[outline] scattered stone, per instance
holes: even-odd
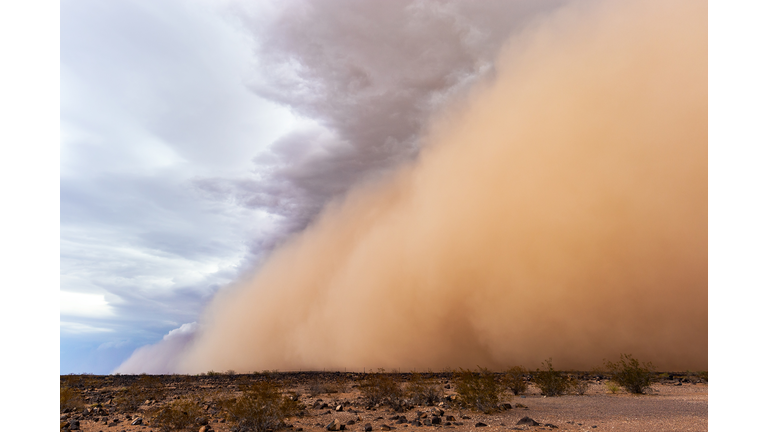
[[[461,422],[457,422],[459,421],[455,422],[452,424],[459,426],[461,426],[465,423]]]
[[[213,429],[209,426],[211,425],[204,425],[199,428],[198,432],[209,432]]]
[[[325,428],[326,430],[331,431],[339,431],[340,429],[340,423],[338,419],[335,419],[329,423]]]
[[[419,427],[423,425],[422,424],[418,419],[415,419],[411,422],[410,423],[411,425]]]
[[[540,424],[531,418],[527,416],[525,416],[515,424],[518,425],[539,426]]]
[[[512,405],[509,403],[503,403],[499,405],[499,408],[502,410],[507,410],[512,409]]]
[[[460,418],[465,419],[470,419],[472,418],[466,415],[465,415]]]
[[[335,411],[338,412],[342,412],[343,410],[343,405],[340,404],[336,406]]]
[[[558,428],[559,427],[555,425],[550,423],[543,424],[545,425],[543,426],[548,427],[554,429]]]
[[[366,423],[364,426],[364,431],[367,432],[371,432],[373,429],[371,423]]]
[[[355,424],[355,420],[350,420],[345,423],[348,425],[353,425]]]
[[[386,424],[382,424],[384,425],[381,425],[381,430],[386,431],[392,430],[395,427]]]
[[[477,422],[475,425],[475,427],[487,427],[488,425],[482,422]]]
[[[196,420],[197,425],[202,426],[208,425],[208,419],[205,417],[197,417]]]
[[[143,423],[143,419],[139,417],[135,419],[131,422],[131,425],[142,425]]]
[[[437,416],[433,416],[431,420],[431,424],[436,425],[442,424],[441,423],[441,418]]]
[[[450,415],[448,415],[447,417],[446,415],[446,420],[452,422],[456,420],[454,416]]]
[[[529,409],[528,408],[527,406],[520,403],[516,403],[514,407],[517,408]]]

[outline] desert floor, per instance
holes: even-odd
[[[595,377],[587,378],[589,390],[583,395],[570,394],[553,397],[544,397],[532,383],[525,394],[516,396],[508,392],[500,399],[513,407],[490,415],[460,408],[449,399],[456,394],[453,376],[445,373],[430,375],[444,392],[443,402],[434,406],[415,406],[399,413],[385,406],[366,407],[358,387],[364,374],[304,372],[239,375],[188,376],[184,375],[142,376],[113,376],[69,375],[61,377],[61,386],[74,389],[83,400],[77,409],[61,409],[61,430],[81,430],[87,432],[108,431],[112,432],[157,430],[148,414],[152,409],[174,400],[188,398],[196,400],[203,409],[205,426],[198,425],[189,430],[231,431],[234,425],[226,420],[226,412],[217,401],[223,398],[239,395],[241,385],[267,379],[278,382],[286,392],[293,391],[305,407],[303,415],[287,419],[285,432],[322,431],[337,418],[345,430],[363,432],[367,423],[372,430],[449,429],[460,431],[494,432],[508,430],[625,431],[706,431],[708,426],[708,388],[706,383],[686,380],[683,374],[655,383],[647,395],[631,395],[621,390],[611,394],[604,380]],[[134,389],[148,383],[163,390],[159,400],[144,400],[134,411],[119,407],[120,395],[128,388]],[[419,418],[425,423],[438,416],[440,424],[419,426],[413,421]],[[404,383],[408,382],[409,374],[392,374],[393,378]],[[540,425],[517,424],[524,416],[532,419]],[[142,419],[140,425],[132,425],[138,417]]]

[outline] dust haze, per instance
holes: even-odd
[[[321,369],[358,370],[383,367],[416,370],[482,366],[498,370],[517,364],[533,368],[552,356],[555,368],[588,370],[627,352],[664,370],[707,369],[707,2],[575,2],[544,18],[510,40],[497,59],[493,76],[478,84],[465,99],[433,117],[419,157],[384,180],[361,185],[327,206],[311,225],[276,249],[256,274],[219,293],[201,318],[199,334],[180,356],[176,369],[181,372]]]

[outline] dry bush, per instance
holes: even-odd
[[[166,404],[151,411],[150,415],[153,427],[157,427],[164,432],[189,430],[193,430],[197,424],[197,419],[202,416],[202,411],[199,405],[195,402],[189,399],[179,399]]]
[[[307,390],[310,395],[314,397],[321,394],[345,393],[347,390],[348,385],[345,377],[340,377],[337,379],[324,380],[320,377],[317,377],[308,385]]]
[[[612,376],[612,380],[629,392],[636,394],[641,394],[650,388],[655,378],[654,366],[650,362],[641,364],[638,360],[627,354],[621,354],[620,359],[617,363],[607,362],[604,364]]]
[[[413,372],[406,386],[405,393],[412,403],[414,404],[430,406],[434,405],[442,399],[444,393],[442,387],[439,382],[433,379],[426,379],[421,374]]]
[[[479,411],[486,413],[490,413],[496,410],[503,390],[502,386],[498,383],[495,376],[485,368],[478,368],[478,372],[474,372],[462,369],[455,375],[456,391],[459,396],[459,404],[466,408]]]
[[[393,375],[385,373],[384,369],[379,369],[379,373],[367,374],[359,387],[365,402],[370,407],[379,404],[386,404],[396,410],[402,409],[404,402],[404,392],[399,383],[395,379]]]
[[[606,381],[604,385],[605,385],[606,388],[610,393],[615,394],[620,390],[620,387],[615,382],[611,381]]]
[[[281,387],[272,381],[260,381],[242,389],[243,393],[238,397],[222,400],[222,404],[228,413],[228,419],[237,425],[240,431],[248,431],[265,432],[269,430],[277,430],[284,422],[286,418],[296,415],[303,407],[298,400],[283,396]]]
[[[67,386],[60,386],[60,410],[71,409],[79,409],[84,407],[84,402],[80,391],[71,387]]]
[[[546,367],[546,369],[542,371],[537,368],[536,372],[533,375],[533,381],[540,389],[543,395],[550,396],[557,396],[566,393],[570,387],[570,383],[568,377],[561,372],[553,369],[551,358],[542,362],[542,365]]]
[[[589,387],[589,382],[586,380],[582,380],[577,377],[571,377],[569,384],[570,389],[577,395],[585,395]]]
[[[114,401],[117,407],[121,410],[130,412],[138,409],[144,401],[149,400],[160,401],[164,399],[166,394],[165,388],[161,380],[156,377],[148,375],[142,375],[138,380],[134,382],[126,388],[121,389]]]
[[[524,394],[527,389],[528,385],[526,378],[528,372],[527,369],[521,366],[515,366],[508,369],[503,378],[504,386],[510,389],[514,395]]]

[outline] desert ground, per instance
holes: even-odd
[[[183,430],[226,432],[241,430],[228,414],[226,399],[242,395],[242,390],[257,382],[273,382],[284,397],[296,400],[296,415],[287,418],[277,429],[293,432],[334,430],[365,431],[424,429],[452,429],[457,432],[468,431],[492,432],[509,430],[622,431],[706,431],[708,426],[708,385],[701,377],[688,373],[661,373],[646,394],[634,395],[613,386],[604,376],[585,373],[573,373],[583,385],[581,393],[573,391],[559,396],[544,396],[534,383],[529,383],[525,393],[515,395],[510,391],[503,392],[498,407],[486,413],[462,407],[456,392],[456,375],[449,373],[427,373],[420,376],[440,389],[439,401],[422,405],[407,403],[395,409],[385,404],[369,404],[361,391],[367,375],[360,373],[326,372],[266,372],[254,374],[212,373],[197,376],[181,375],[61,375],[62,401],[60,423],[62,430],[125,432],[163,430],[151,415],[157,410],[176,401],[190,400],[200,411],[193,424]],[[412,374],[385,374],[403,388],[407,386]]]

